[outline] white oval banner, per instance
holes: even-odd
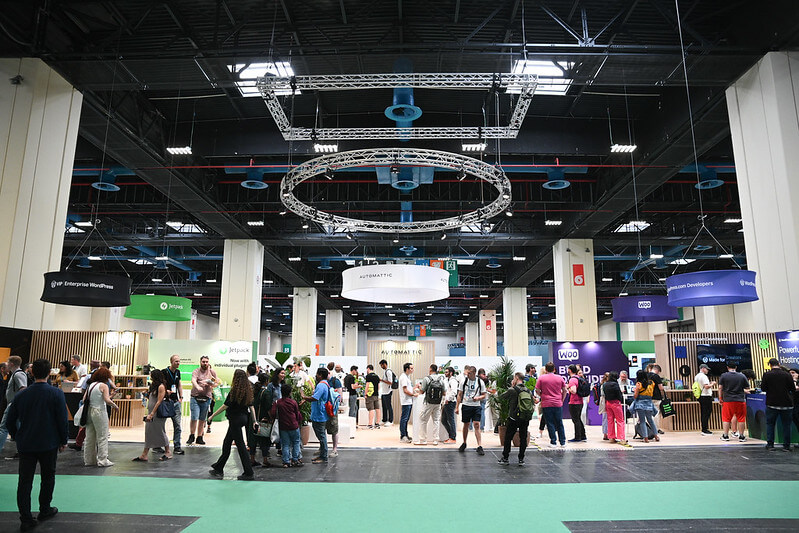
[[[441,268],[419,265],[392,264],[353,267],[342,272],[343,284],[341,295],[346,298],[358,301],[378,303],[411,303],[435,301],[449,297],[449,272]]]

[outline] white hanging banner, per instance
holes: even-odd
[[[401,264],[386,264],[355,267],[342,271],[343,287],[340,295],[351,300],[379,303],[415,303],[441,300],[449,297],[449,271],[429,266]]]

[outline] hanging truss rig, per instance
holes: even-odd
[[[529,74],[453,73],[395,73],[391,74],[327,75],[284,77],[262,77],[257,80],[257,86],[272,116],[285,140],[316,140],[388,139],[498,139],[517,137],[538,83],[538,76]],[[502,91],[519,92],[518,97],[507,126],[477,127],[413,127],[400,130],[392,127],[382,128],[308,128],[292,127],[277,94],[294,95],[302,91],[330,91],[381,89],[404,87],[450,90],[488,90],[493,88]]]

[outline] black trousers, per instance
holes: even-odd
[[[713,396],[700,396],[699,399],[700,406],[701,428],[702,432],[708,432],[709,430],[708,426],[710,417],[712,413]]]
[[[579,440],[586,440],[586,436],[585,429],[584,425],[581,419],[583,404],[582,403],[578,404],[569,404],[569,410],[572,421],[574,425],[575,433],[574,439]]]
[[[457,427],[455,417],[455,410],[456,402],[448,401],[442,408],[441,421],[447,432],[449,440],[457,440]]]
[[[505,438],[502,457],[507,460],[509,456],[513,438],[518,430],[520,441],[519,452],[518,457],[520,461],[524,459],[525,450],[527,446],[528,430],[529,421],[518,421],[511,418],[508,418],[506,426]]]
[[[243,432],[248,424],[249,414],[238,414],[228,419],[228,430],[223,441],[222,454],[218,460],[212,466],[215,470],[222,471],[226,463],[229,458],[233,442],[235,442],[245,476],[254,474],[246,443],[243,436]]]
[[[393,407],[391,402],[393,391],[391,391],[387,394],[381,395],[382,417],[382,422],[386,423],[393,423],[394,419]]]
[[[32,453],[19,452],[19,474],[17,492],[17,503],[21,520],[32,520],[31,505],[31,494],[37,462],[40,466],[41,483],[39,497],[39,511],[46,511],[50,509],[55,482],[55,478],[58,449],[54,449],[49,451]]]
[[[543,431],[546,427],[546,420],[543,409],[542,407],[540,410],[540,415],[539,432],[543,432]]]

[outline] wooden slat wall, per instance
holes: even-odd
[[[135,332],[134,343],[128,346],[120,345],[110,350],[106,345],[106,331],[34,331],[32,336],[30,356],[31,360],[41,358],[47,359],[55,368],[60,361],[67,360],[73,354],[81,355],[81,362],[88,365],[89,360],[96,359],[102,361],[108,361],[113,365],[127,365],[127,374],[135,374],[135,366],[144,364],[148,361],[149,343],[149,333]]]
[[[376,373],[382,377],[381,370],[378,364],[380,360],[385,359],[390,369],[396,373],[398,378],[403,371],[403,367],[406,362],[411,362],[414,366],[414,371],[410,377],[413,382],[428,375],[430,365],[435,362],[435,341],[397,341],[385,340],[383,341],[368,341],[367,363],[374,366]],[[405,350],[410,342],[415,342],[418,349],[422,350],[422,355],[384,354],[380,353],[384,350]],[[400,389],[396,389],[392,395],[392,404],[394,412],[394,422],[398,425],[401,413]],[[360,370],[365,372],[365,368]],[[393,344],[388,345],[389,341]]]

